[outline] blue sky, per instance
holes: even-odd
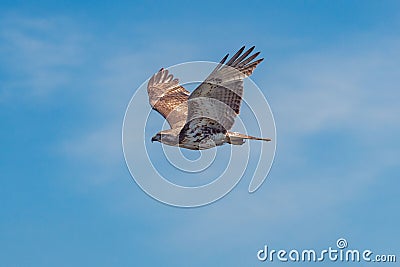
[[[274,248],[323,249],[334,244],[339,237],[346,237],[351,248],[370,249],[378,253],[399,253],[399,210],[399,133],[400,11],[397,1],[279,1],[231,2],[167,3],[86,1],[82,2],[34,2],[2,1],[0,5],[0,117],[2,122],[0,164],[0,266],[258,266],[279,264],[258,262],[255,253],[266,244]],[[133,93],[158,68],[195,60],[217,61],[228,52],[232,53],[243,45],[256,45],[266,59],[251,76],[266,95],[275,117],[278,140],[275,162],[265,183],[254,195],[246,193],[250,177],[245,177],[232,192],[212,205],[194,209],[175,208],[160,203],[147,196],[132,180],[125,164],[121,146],[121,128],[125,109]],[[325,266],[343,265],[326,262]]]

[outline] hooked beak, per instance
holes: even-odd
[[[158,141],[157,140],[155,136],[151,138],[151,142],[153,143],[154,141]]]

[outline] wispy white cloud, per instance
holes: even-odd
[[[66,18],[55,17],[53,18],[31,18],[17,16],[5,15],[0,20],[0,54],[2,58],[0,65],[7,75],[1,82],[1,95],[6,96],[24,95],[31,96],[43,96],[56,90],[59,90],[70,84],[71,74],[74,73],[73,69],[83,62],[85,49],[83,47],[87,37],[82,35],[80,31],[74,31],[77,27],[72,21]]]
[[[351,133],[364,133],[378,130],[382,127],[395,127],[395,115],[400,109],[395,100],[400,94],[396,87],[398,80],[398,62],[400,55],[397,48],[400,41],[392,38],[387,39],[382,38],[377,46],[369,44],[367,40],[354,40],[354,42],[362,43],[362,46],[331,48],[326,51],[317,51],[299,55],[288,61],[282,63],[273,71],[276,75],[268,86],[273,93],[274,109],[279,122],[284,123],[286,133],[297,135],[314,133],[326,129],[342,127]]]

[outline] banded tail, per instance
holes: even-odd
[[[227,132],[227,141],[229,144],[236,145],[241,145],[246,142],[244,141],[245,139],[254,140],[267,141],[271,141],[271,139],[269,138],[263,138],[250,136],[243,134],[235,132]]]

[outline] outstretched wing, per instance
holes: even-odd
[[[174,78],[172,74],[169,74],[168,70],[162,69],[152,76],[149,81],[147,87],[150,105],[157,111],[165,118],[166,118],[171,128],[182,127],[186,121],[188,111],[187,102],[189,96],[189,92],[183,87],[179,85],[179,80]]]
[[[231,129],[234,123],[235,118],[239,114],[243,93],[243,79],[251,75],[255,68],[264,59],[253,60],[258,56],[260,52],[250,55],[253,51],[255,47],[251,47],[250,49],[243,53],[245,48],[244,46],[225,64],[224,64],[229,55],[226,55],[204,82],[195,89],[189,97],[188,102],[188,115],[187,122],[181,133],[195,128],[194,124],[206,125],[205,129],[218,128],[224,132]]]

